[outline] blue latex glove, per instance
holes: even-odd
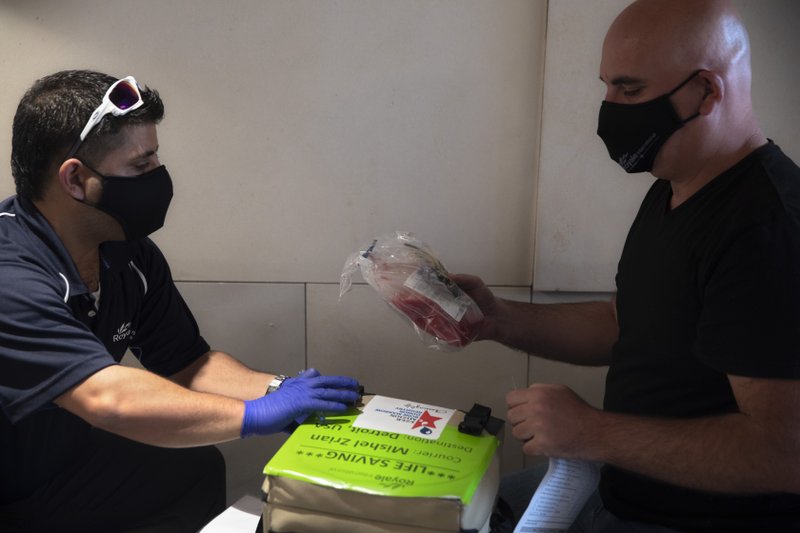
[[[314,369],[309,369],[302,372],[296,377],[286,379],[278,390],[254,400],[246,401],[241,433],[242,437],[276,433],[286,429],[296,421],[300,422],[312,413],[320,411],[329,412],[342,412],[359,399],[358,382],[353,378],[342,376],[322,376]]]

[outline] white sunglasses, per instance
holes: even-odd
[[[114,82],[106,92],[100,105],[94,110],[82,131],[80,135],[67,154],[67,158],[74,156],[80,146],[94,127],[107,115],[122,116],[144,104],[137,82],[133,76],[128,76]]]

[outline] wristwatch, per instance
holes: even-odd
[[[276,375],[270,383],[267,388],[266,393],[267,394],[274,392],[280,388],[283,383],[289,376],[283,375]]]

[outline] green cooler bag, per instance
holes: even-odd
[[[365,396],[362,403],[346,413],[323,418],[312,416],[297,428],[264,468],[266,478],[262,487],[266,497],[263,516],[264,532],[285,533],[341,532],[356,533],[399,532],[488,532],[499,483],[499,452],[502,421],[492,417],[489,409],[476,405],[469,413],[381,396]]]

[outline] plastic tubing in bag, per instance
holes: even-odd
[[[429,246],[410,233],[396,232],[374,240],[366,249],[352,254],[348,257],[341,276],[340,289],[340,298],[351,288],[352,276],[359,269],[365,281],[376,290],[382,299],[411,322],[419,337],[431,348],[448,351],[454,351],[468,345],[476,338],[478,326],[484,317],[476,303],[451,280],[444,266],[435,256]]]

